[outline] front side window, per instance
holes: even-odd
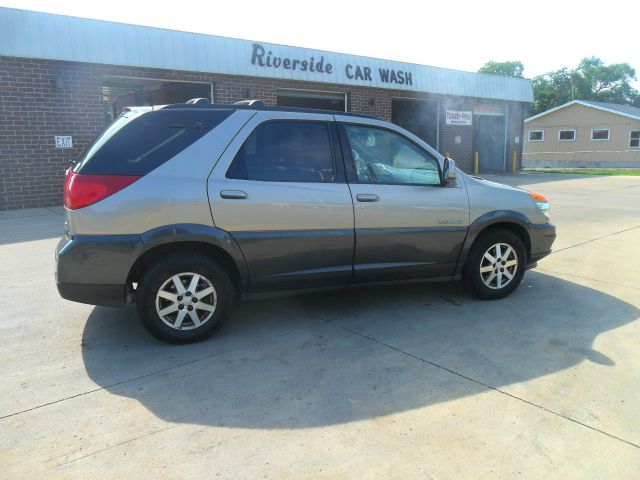
[[[287,121],[271,121],[259,125],[250,135],[236,155],[226,174],[226,178],[262,181],[285,182],[314,182],[319,183],[334,182],[335,176],[329,130],[329,124],[322,122]]]
[[[594,141],[604,141],[609,140],[610,136],[610,129],[592,129],[591,133],[593,142]]]
[[[631,131],[630,134],[630,145],[629,143],[630,148],[640,148],[640,130],[636,131]]]
[[[544,130],[530,130],[529,133],[529,141],[532,142],[540,141],[544,141]]]
[[[575,141],[576,133],[577,132],[573,129],[569,130],[559,130],[558,133],[558,140],[561,141]]]
[[[350,146],[351,152],[358,181],[364,183],[401,184],[426,185],[440,185],[441,181],[437,161],[410,141],[395,132],[374,127],[351,125],[345,125],[345,129]]]

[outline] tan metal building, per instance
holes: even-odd
[[[525,120],[523,152],[523,167],[640,167],[640,108],[622,105],[582,100],[576,100],[531,117]]]

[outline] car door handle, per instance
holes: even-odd
[[[360,202],[375,202],[379,200],[379,197],[375,194],[357,194],[356,199]]]
[[[246,192],[238,190],[224,190],[220,191],[220,197],[226,199],[246,199],[248,196]]]

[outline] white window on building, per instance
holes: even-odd
[[[561,141],[575,141],[576,135],[576,130],[574,129],[564,129],[558,131],[558,140]]]
[[[528,134],[528,138],[530,142],[539,142],[544,141],[544,130],[529,130]]]
[[[602,128],[600,129],[592,129],[591,132],[591,140],[594,141],[608,141],[610,138],[610,129],[606,128]]]
[[[630,138],[629,147],[632,148],[640,148],[640,130],[636,130],[638,131],[631,131],[630,134]]]

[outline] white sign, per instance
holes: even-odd
[[[452,111],[446,110],[446,125],[472,125],[473,112],[467,111]]]
[[[73,147],[72,136],[54,136],[55,142],[55,147],[58,148],[71,148]]]

